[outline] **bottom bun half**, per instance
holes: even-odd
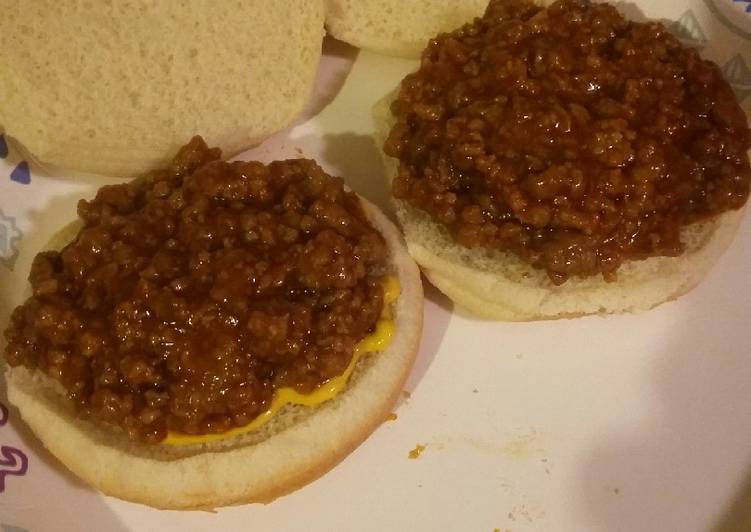
[[[607,282],[600,276],[585,278],[572,278],[562,285],[555,285],[543,270],[534,268],[512,253],[485,249],[471,249],[456,243],[445,227],[432,220],[429,215],[412,207],[402,200],[394,199],[395,211],[404,232],[409,251],[432,284],[470,314],[487,319],[514,321],[567,318],[585,315],[644,311],[685,294],[699,283],[731,243],[742,218],[743,211],[730,211],[709,220],[684,227],[680,238],[685,247],[684,253],[677,257],[656,257],[624,263],[618,271],[616,282]],[[398,94],[393,92],[378,103],[373,110],[377,141],[382,147],[394,123],[389,106]],[[384,155],[388,182],[398,173],[398,160]]]
[[[394,309],[395,331],[390,346],[382,352],[369,354],[360,360],[346,389],[333,399],[316,408],[294,407],[283,410],[266,427],[247,435],[177,451],[165,447],[134,444],[125,437],[75,415],[49,378],[19,367],[7,371],[9,400],[19,409],[21,416],[50,452],[77,476],[108,495],[164,509],[204,509],[250,502],[267,502],[298,488],[327,472],[353,450],[386,419],[401,391],[416,354],[422,330],[423,296],[419,270],[407,252],[400,233],[380,211],[363,200],[363,205],[373,225],[379,229],[389,245],[393,270],[400,282],[401,292]]]

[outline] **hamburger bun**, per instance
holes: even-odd
[[[645,311],[688,292],[699,283],[730,244],[742,218],[742,210],[730,211],[706,221],[685,226],[680,236],[686,250],[679,257],[652,257],[645,260],[627,262],[619,268],[617,282],[606,282],[602,277],[572,278],[562,285],[555,285],[544,271],[534,268],[510,252],[465,247],[456,243],[444,226],[437,223],[427,214],[412,207],[405,201],[393,198],[397,218],[403,230],[409,251],[430,281],[439,289],[470,314],[490,320],[521,321],[577,317],[582,315]],[[397,93],[392,93],[376,104],[373,111],[379,146],[383,146],[395,122],[389,108]],[[383,154],[389,186],[398,169],[398,160]]]
[[[418,58],[426,43],[438,33],[452,30],[483,14],[489,0],[413,0],[409,1],[391,0],[327,0],[326,9],[326,27],[331,35],[352,45],[387,55],[411,58]]]
[[[416,355],[422,328],[423,293],[419,270],[407,252],[401,234],[379,210],[363,199],[362,206],[373,226],[383,235],[389,250],[392,273],[400,282],[400,294],[390,309],[395,328],[391,341],[386,350],[360,357],[344,390],[332,399],[316,407],[287,405],[269,421],[254,431],[216,441],[176,445],[134,443],[122,432],[78,415],[65,397],[58,382],[38,371],[32,372],[21,366],[6,369],[8,399],[17,407],[22,418],[47,448],[65,467],[89,484],[108,495],[164,509],[205,509],[251,502],[266,502],[294,490],[324,474],[353,450],[386,419],[398,397]],[[80,224],[71,224],[51,241],[47,249],[60,249],[78,233]]]
[[[88,3],[85,9],[74,0],[40,0],[32,2],[11,2],[4,7],[0,23],[0,129],[19,143],[39,165],[57,169],[70,169],[94,174],[132,176],[166,164],[185,140],[200,130],[208,142],[230,157],[254,145],[287,126],[303,108],[311,92],[321,53],[324,18],[323,0],[246,0],[218,5],[210,0],[197,0],[187,3],[138,0],[129,3],[106,0]]]

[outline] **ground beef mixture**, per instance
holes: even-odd
[[[510,251],[548,274],[557,285],[574,276],[602,275],[612,281],[623,261],[659,256],[675,256],[681,254],[680,228],[746,203],[751,177],[747,152],[751,145],[747,119],[716,65],[701,59],[696,51],[680,44],[661,24],[628,22],[612,6],[579,0],[562,0],[545,9],[520,0],[492,0],[484,17],[454,32],[436,37],[423,53],[420,69],[406,78],[391,109],[397,120],[384,150],[401,161],[393,185],[393,193],[446,226],[461,245]]]
[[[355,345],[374,329],[383,307],[383,278],[387,273],[387,248],[381,235],[370,225],[355,194],[344,190],[342,180],[327,175],[311,160],[291,160],[264,165],[257,162],[223,162],[217,149],[209,149],[198,136],[180,151],[170,168],[133,183],[101,187],[93,201],[80,201],[77,212],[85,225],[75,240],[61,252],[43,252],[34,259],[30,277],[34,295],[13,313],[5,355],[10,365],[38,369],[60,381],[81,412],[123,427],[132,438],[149,442],[160,442],[169,430],[192,434],[215,433],[246,424],[266,409],[276,387],[290,386],[304,392],[343,372],[351,360]]]

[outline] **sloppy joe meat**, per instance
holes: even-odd
[[[623,262],[655,256],[677,256],[684,250],[679,236],[684,226],[742,206],[748,197],[751,174],[747,152],[751,145],[747,119],[718,68],[670,35],[660,22],[630,23],[611,5],[583,0],[561,0],[546,9],[521,0],[492,0],[484,17],[452,33],[440,35],[426,47],[419,70],[406,78],[391,109],[397,120],[384,149],[401,162],[392,193],[446,227],[459,244],[513,252],[534,267],[544,269],[557,285],[574,276],[602,275],[612,281]]]
[[[30,276],[33,296],[13,312],[5,355],[10,365],[37,369],[58,380],[79,410],[99,420],[121,426],[132,438],[154,443],[163,439],[169,430],[193,434],[222,432],[246,424],[265,410],[278,387],[292,387],[305,393],[343,371],[350,362],[356,344],[373,330],[383,307],[383,277],[388,274],[386,244],[363,213],[357,197],[310,160],[291,160],[269,164],[224,161],[197,136],[180,151],[168,169],[128,184],[103,186],[92,201],[79,201],[78,212],[84,226],[73,242],[61,251],[42,252],[34,260]]]

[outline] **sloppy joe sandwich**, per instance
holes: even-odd
[[[266,501],[300,486],[330,469],[387,418],[413,362],[422,328],[422,288],[418,270],[395,227],[376,208],[346,189],[341,179],[328,176],[315,162],[303,159],[272,162],[223,162],[218,149],[209,149],[199,136],[182,148],[168,167],[126,184],[103,186],[92,200],[78,202],[79,221],[34,259],[30,275],[32,294],[14,313],[5,333],[8,393],[24,420],[47,447],[72,472],[107,494],[163,508],[205,508],[251,501]]]
[[[199,130],[210,144],[221,148],[226,156],[233,156],[289,125],[304,107],[313,88],[324,32],[324,0],[245,0],[218,4],[212,0],[192,0],[188,2],[138,0],[127,1],[99,0],[82,5],[78,0],[36,0],[4,3],[0,26],[0,128],[24,147],[41,165],[105,175],[134,176],[167,164],[187,138]]]
[[[432,40],[423,53],[420,68],[405,78],[398,91],[374,110],[382,131],[393,195],[411,253],[437,287],[471,312],[492,319],[521,320],[643,310],[683,294],[698,283],[731,240],[750,190],[751,173],[747,151],[751,145],[747,119],[718,67],[672,37],[660,22],[632,23],[610,5],[578,0],[561,0],[546,8],[521,0],[493,0],[482,18]]]

